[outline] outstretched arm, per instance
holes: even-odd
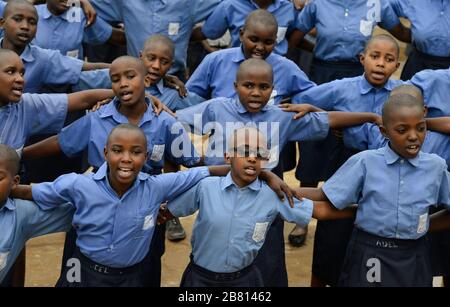
[[[82,71],[86,71],[102,69],[109,69],[111,65],[112,64],[106,63],[97,62],[99,63],[86,62],[83,62]]]
[[[340,128],[358,125],[368,122],[373,123],[379,125],[381,124],[381,117],[375,113],[363,112],[343,112],[333,111],[329,113],[329,124],[330,128]]]
[[[429,231],[431,232],[440,231],[448,229],[450,229],[450,211],[446,210],[442,210],[430,216],[430,222]]]
[[[406,27],[400,22],[399,24],[392,28],[393,29],[388,30],[390,34],[394,35],[393,36],[399,40],[407,43],[411,43],[411,32],[410,28]]]
[[[319,220],[329,220],[338,219],[351,218],[356,215],[357,205],[353,206],[340,210],[336,209],[329,201],[313,201],[314,205],[313,212],[312,216]]]
[[[68,94],[68,112],[83,110],[89,110],[98,102],[109,98],[113,98],[115,96],[113,91],[109,89],[95,89],[93,90],[89,90]]]
[[[329,201],[322,189],[323,188],[306,188],[297,187],[293,188],[294,195],[299,199],[306,198],[315,201]]]
[[[55,136],[50,137],[39,142],[31,145],[24,148],[23,153],[23,160],[30,160],[42,158],[56,155],[62,152],[58,139],[58,135],[53,135]]]
[[[33,201],[32,193],[32,190],[31,185],[17,185],[16,187],[11,190],[11,197],[16,198]]]
[[[440,117],[436,118],[427,118],[426,121],[427,127],[429,130],[433,130],[442,133],[446,134],[450,134],[450,117]]]

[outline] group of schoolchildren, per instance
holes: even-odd
[[[309,1],[300,12],[288,0],[193,0],[192,6],[182,6],[183,1],[145,1],[81,0],[81,7],[68,7],[67,1],[49,0],[37,7],[24,0],[12,0],[2,4],[0,66],[0,283],[11,277],[13,265],[28,239],[53,232],[68,231],[58,286],[69,287],[113,286],[160,286],[161,258],[164,252],[164,222],[198,212],[193,229],[191,257],[180,284],[186,287],[288,287],[283,230],[285,220],[306,228],[312,217],[319,219],[315,239],[311,285],[351,286],[431,286],[433,275],[450,276],[450,175],[448,171],[450,136],[450,58],[450,28],[441,29],[450,15],[446,1],[427,1],[427,16],[419,16],[419,1]],[[22,162],[59,154],[71,157],[84,155],[93,172],[64,174],[52,181],[26,185],[19,184],[19,174],[30,172],[30,164],[23,170]],[[227,29],[231,31],[233,47],[208,54],[183,86],[188,39],[219,38]],[[124,42],[126,38],[129,55],[116,58],[111,64],[82,62],[82,43]],[[284,57],[288,48],[309,47],[304,38],[314,27],[316,39],[310,79],[294,62]],[[403,42],[415,42],[408,62],[409,82],[389,79],[399,67],[399,45],[390,35],[371,36],[377,23]],[[282,180],[284,172],[296,166],[294,142],[299,142],[300,158],[296,176],[304,185],[289,188]],[[208,145],[203,155],[196,151],[188,132],[208,137]],[[100,16],[85,29],[86,17],[73,21],[72,17],[92,9],[91,2]],[[94,108],[90,112],[64,127],[67,113]],[[58,133],[32,145],[25,145],[32,135]],[[82,270],[73,276],[72,259],[78,259]],[[403,26],[398,17],[407,17],[411,22],[411,30]],[[113,28],[108,22],[123,22],[124,30]],[[434,13],[438,19],[431,25],[426,24]],[[381,269],[371,276],[374,263]],[[202,20],[206,23],[194,29],[195,22]],[[190,169],[174,172],[181,165]],[[326,180],[319,189],[316,182]],[[66,94],[69,84],[73,93]]]

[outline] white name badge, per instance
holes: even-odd
[[[419,221],[418,225],[417,232],[418,233],[420,234],[425,232],[426,230],[427,223],[428,219],[428,213],[425,213],[419,217]]]
[[[155,223],[154,222],[153,215],[149,215],[145,217],[143,226],[142,230],[147,230],[152,227],[153,227]]]
[[[0,271],[2,271],[5,267],[6,269],[8,254],[9,256],[9,252],[3,252],[5,253],[0,253]]]
[[[267,222],[263,222],[265,223],[256,223],[254,230],[254,232],[252,238],[254,241],[258,243],[264,240],[267,228],[269,223]]]
[[[76,50],[68,51],[66,54],[66,56],[76,58],[78,58],[79,54],[79,50],[78,49]]]
[[[373,30],[373,23],[372,21],[362,20],[360,22],[360,31],[362,35],[366,36],[366,37],[371,35]]]
[[[281,41],[285,40],[284,39],[287,31],[287,27],[278,27],[277,37],[277,41],[278,45]]]
[[[159,161],[162,159],[164,152],[165,148],[165,144],[161,144],[163,145],[155,145],[153,146],[153,150],[151,156],[150,155],[150,160],[155,161]]]
[[[171,36],[178,35],[180,27],[180,23],[169,23],[168,32],[169,35]]]

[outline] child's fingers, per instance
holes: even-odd
[[[291,188],[287,185],[284,185],[280,188],[282,188],[287,197],[289,204],[291,208],[294,208],[294,201],[292,192]]]
[[[298,112],[298,113],[294,115],[293,119],[296,120],[303,117],[306,113],[307,112],[302,111]]]

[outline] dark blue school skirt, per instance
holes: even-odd
[[[296,176],[297,179],[306,183],[314,183],[328,179],[346,160],[347,153],[342,141],[338,139],[330,132],[325,140],[310,142],[303,142],[299,143],[299,147],[300,157],[297,165]],[[311,76],[311,80],[319,84],[325,83],[342,78],[359,76],[363,74],[363,66],[358,62],[328,62],[314,59],[312,66]]]
[[[75,276],[72,270],[73,270],[74,266],[65,268],[56,285],[56,287],[142,287],[143,285],[140,272],[141,264],[137,264],[126,268],[112,268],[96,262],[83,255],[77,247],[71,258],[78,259],[80,264],[80,279],[76,280],[70,279]]]
[[[219,273],[210,271],[194,263],[191,256],[191,260],[184,272],[181,280],[180,287],[262,287],[264,286],[261,274],[258,268],[253,264],[236,272],[228,273]]]
[[[385,238],[370,234],[355,227],[349,244],[345,261],[339,282],[339,286],[348,287],[431,287],[433,278],[428,250],[429,244],[428,240],[426,236],[416,240],[406,240]]]
[[[410,80],[416,73],[426,69],[446,69],[450,67],[450,57],[443,57],[433,56],[419,51],[414,47],[409,55],[401,74],[401,80]]]

